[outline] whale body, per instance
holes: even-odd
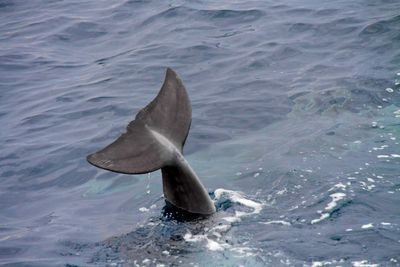
[[[164,82],[157,96],[145,107],[138,112],[134,120],[128,124],[126,132],[105,148],[87,157],[88,162],[100,168],[119,173],[132,174],[140,174],[152,172],[161,169],[164,195],[165,199],[173,205],[185,211],[197,214],[208,215],[215,212],[215,206],[204,186],[183,155],[183,147],[190,128],[192,113],[190,101],[186,90],[181,80],[173,69],[167,68]]]

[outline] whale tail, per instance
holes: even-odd
[[[105,148],[87,157],[88,162],[100,168],[115,172],[129,174],[142,174],[162,169],[164,195],[171,203],[180,208],[193,213],[210,214],[214,212],[215,208],[207,192],[196,175],[182,155],[183,147],[188,134],[191,122],[191,104],[185,88],[180,78],[173,69],[167,68],[165,79],[161,89],[155,99],[144,108],[140,110],[133,121],[128,124],[126,132]]]
[[[95,153],[88,156],[87,159],[90,163],[100,168],[120,173],[133,174],[139,174],[151,172],[159,169],[171,162],[170,153],[166,153],[165,148],[151,133],[149,129],[156,131],[167,139],[173,144],[182,152],[183,147],[190,128],[191,120],[191,105],[185,88],[181,80],[175,72],[169,67],[166,72],[166,77],[161,89],[155,99],[142,109],[138,113],[133,121],[128,124],[126,133],[122,134],[118,139],[103,149]]]

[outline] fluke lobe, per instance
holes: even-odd
[[[206,190],[193,170],[182,154],[184,144],[188,134],[191,122],[191,104],[186,90],[181,80],[173,69],[167,68],[165,80],[156,98],[145,107],[139,111],[134,120],[128,124],[126,132],[115,141],[103,149],[87,157],[88,162],[100,168],[115,172],[129,174],[142,174],[161,169],[162,175],[164,196],[172,205],[191,213],[207,215],[215,213],[215,207]]]

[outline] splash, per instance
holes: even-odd
[[[312,224],[318,223],[330,217],[330,213],[337,205],[339,201],[343,200],[346,196],[346,194],[344,193],[338,192],[330,195],[330,196],[332,199],[330,203],[329,202],[325,208],[325,209],[327,212],[325,213],[321,213],[320,218],[312,220],[311,223]],[[339,187],[342,185],[335,185],[335,187]]]
[[[229,200],[229,201],[238,205],[234,208],[241,210],[235,210],[234,215],[223,216],[216,226],[212,227],[202,234],[192,234],[189,230],[184,236],[184,240],[188,242],[204,242],[208,250],[213,251],[222,251],[229,250],[239,257],[250,256],[254,255],[254,249],[244,246],[234,246],[226,242],[225,237],[223,241],[223,236],[231,229],[234,224],[240,221],[245,217],[255,215],[260,213],[263,207],[263,204],[244,197],[243,193],[235,191],[220,188],[214,191],[215,196],[214,201],[217,202],[223,199]]]

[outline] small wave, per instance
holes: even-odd
[[[182,6],[172,7],[168,9],[153,15],[148,18],[142,22],[142,26],[143,26],[155,23],[159,21],[165,21],[165,19],[175,19],[178,17],[186,17],[197,20],[224,24],[225,25],[233,25],[252,22],[257,20],[263,16],[264,12],[260,10],[255,9],[245,10],[235,10],[227,9],[219,10],[203,9],[199,10]]]
[[[68,41],[75,41],[91,39],[100,37],[107,34],[107,31],[100,25],[96,23],[88,22],[77,22],[79,23],[75,23],[57,34],[54,36],[57,36],[59,40]]]
[[[330,8],[326,9],[322,9],[315,12],[315,13],[317,16],[321,16],[326,17],[324,16],[334,15],[338,13],[339,13],[340,10],[339,9],[335,9]]]
[[[291,59],[302,54],[302,51],[299,50],[292,47],[290,47],[286,46],[281,48],[276,51],[271,55],[270,59],[274,61],[279,61],[284,60]]]
[[[286,221],[280,220],[273,220],[275,221],[260,222],[262,224],[268,224],[266,225],[272,224],[279,225],[290,226],[291,224],[291,223]]]
[[[11,7],[15,5],[13,2],[14,1],[9,0],[11,1],[3,0],[5,1],[1,1],[0,4],[0,8],[4,8]]]
[[[141,24],[141,26],[145,26],[153,24],[159,21],[164,21],[165,23],[165,19],[174,19],[178,17],[184,17],[190,15],[195,10],[193,9],[181,6],[176,6],[178,7],[171,7],[167,9],[152,15],[151,15],[144,20]]]
[[[226,24],[227,20],[234,22],[235,24],[254,21],[258,19],[264,15],[264,12],[255,9],[251,9],[249,10],[203,10],[199,11],[199,14],[205,18],[215,20],[223,20]]]
[[[1,247],[0,250],[0,256],[15,256],[23,253],[23,249],[16,247]]]
[[[253,211],[249,213],[243,213],[241,212],[238,216],[239,218],[243,216],[246,216],[260,213],[262,209],[262,204],[249,199],[245,198],[242,193],[236,191],[228,190],[220,188],[221,189],[216,189],[214,193],[215,195],[215,200],[217,201],[221,199],[224,196],[228,197],[231,201],[242,205],[253,209]]]
[[[314,10],[313,9],[305,8],[292,8],[288,10],[284,13],[286,13],[292,16],[299,15],[299,16],[308,15],[314,12]]]
[[[361,35],[371,35],[384,33],[389,31],[388,27],[387,26],[384,22],[378,21],[380,22],[373,23],[367,26],[362,30]]]
[[[223,234],[227,233],[231,228],[233,224],[239,222],[245,217],[251,216],[260,213],[263,207],[263,204],[247,198],[240,192],[219,188],[214,191],[214,200],[217,206],[228,206],[224,204],[228,201],[240,205],[239,207],[234,207],[241,210],[235,210],[234,215],[225,216],[221,218],[224,221],[213,227],[204,233],[200,234],[192,234],[189,230],[184,236],[184,240],[188,242],[205,242],[208,250],[215,251],[221,251],[228,250],[234,253],[236,253],[242,256],[252,256],[254,253],[252,248],[243,246],[234,246],[222,239]]]
[[[296,23],[292,24],[290,28],[289,29],[290,32],[296,32],[294,33],[305,32],[313,29],[316,27],[313,24],[309,23],[304,23],[298,22],[300,23]]]
[[[315,224],[320,222],[330,217],[331,216],[331,212],[336,208],[339,202],[342,202],[343,198],[344,200],[346,196],[346,194],[341,192],[337,192],[330,195],[331,199],[332,199],[331,202],[328,203],[324,210],[327,212],[321,212],[320,218],[315,219],[311,221],[311,224]]]

